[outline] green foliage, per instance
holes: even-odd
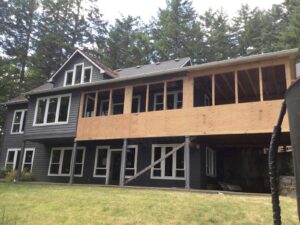
[[[27,182],[32,181],[33,181],[32,173],[28,171],[22,171],[21,174],[20,180],[23,181]]]
[[[0,168],[0,178],[5,178],[7,171],[5,168]]]
[[[9,171],[8,170],[5,176],[5,182],[15,182],[16,180],[17,175],[17,171],[13,170]]]

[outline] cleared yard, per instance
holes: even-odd
[[[31,225],[67,224],[71,225],[82,224],[112,224],[116,225],[125,224],[239,224],[272,224],[272,218],[270,197],[236,196],[187,192],[173,191],[122,188],[118,188],[91,186],[46,185],[30,184],[14,184],[0,183],[0,225],[2,212],[4,211],[10,222],[6,224],[14,224]],[[295,199],[283,197],[281,198],[282,218],[284,224],[297,224],[296,203]]]

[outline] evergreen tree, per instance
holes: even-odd
[[[192,5],[192,2],[188,0],[167,0],[167,5],[166,9],[159,9],[158,18],[153,22],[152,31],[152,38],[154,41],[155,54],[154,55],[156,60],[165,60],[189,56],[196,62],[201,62],[203,57],[203,34],[200,29],[200,24],[197,19],[197,15]]]

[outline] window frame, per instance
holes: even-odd
[[[110,166],[108,162],[109,162],[110,158],[110,146],[97,146],[96,148],[94,164],[93,177],[102,178],[107,178],[109,173],[109,166]],[[106,163],[106,167],[97,167],[97,163],[100,149],[101,150],[104,150],[102,149],[107,150]],[[98,169],[102,169],[104,170],[105,168],[106,172],[105,175],[96,175],[96,170]]]
[[[53,147],[55,148],[51,148],[51,152],[49,162],[48,168],[48,172],[47,176],[51,176],[66,177],[70,176],[70,173],[67,174],[63,173],[63,174],[61,173],[62,169],[64,153],[66,151],[71,150],[73,155],[73,147]],[[59,164],[58,174],[54,174],[50,173],[51,166],[52,162],[53,152],[54,151],[59,149],[60,153]],[[76,148],[76,153],[78,149],[82,149],[83,150],[83,154],[82,161],[80,164],[82,164],[82,168],[81,173],[80,175],[76,175],[75,172],[76,159],[75,157],[74,170],[74,177],[82,177],[83,175],[85,161],[85,157],[86,147],[81,147],[81,146]],[[71,154],[71,159],[69,160],[72,160],[72,156]],[[71,166],[71,161],[70,163],[70,168]],[[71,172],[71,167],[70,170]],[[79,164],[78,162],[77,164]]]
[[[92,82],[93,66],[86,66],[86,68],[83,61],[82,63],[78,63],[73,65],[73,69],[67,70],[65,72],[64,81],[64,85],[62,86],[67,86],[78,85],[87,83],[91,83]],[[76,70],[77,66],[81,66],[80,65],[82,66],[82,70],[80,78],[80,83],[76,83],[75,85]],[[91,71],[90,78],[88,82],[84,82],[84,74],[86,69],[91,69]],[[68,72],[72,72],[72,83],[70,84],[66,84],[67,78],[67,74]]]
[[[31,164],[31,168],[29,172],[31,173],[32,171],[34,159],[35,153],[35,148],[25,148],[24,155],[22,162],[22,170],[20,171],[24,171],[24,165],[27,164]],[[30,163],[26,163],[25,160],[27,151],[31,151],[33,152],[31,161]]]
[[[132,112],[132,111],[131,109],[131,113],[140,113],[141,111],[141,95],[134,95],[133,97],[132,95],[132,100],[131,107],[132,109],[133,100],[136,99],[137,99],[138,104],[137,105],[137,110],[138,108],[137,112]]]
[[[158,93],[154,93],[153,96],[154,100],[153,111],[163,111],[164,109],[164,93],[162,92],[156,92]],[[157,98],[158,96],[162,96],[163,100],[162,105],[162,109],[161,110],[157,110],[156,103],[157,105]]]
[[[176,106],[176,108],[170,109],[167,108],[168,104],[166,106],[166,110],[171,110],[182,109],[183,107],[183,91],[179,90],[174,90],[176,91],[171,91],[167,92],[166,97],[167,95],[167,99],[169,94],[172,95],[174,95],[173,101],[173,105]],[[182,99],[181,103],[182,107],[180,108],[177,107],[179,101],[178,102],[178,98],[179,94],[182,94]]]
[[[16,167],[17,157],[18,159],[17,154],[21,154],[21,148],[8,148],[7,150],[5,164],[5,169],[7,169],[7,163],[9,152],[15,152],[14,157],[12,164],[13,164],[12,170],[14,171]],[[11,164],[10,162],[9,164]]]
[[[206,149],[206,176],[215,178],[216,176],[217,178],[217,160],[216,151],[211,148],[207,146]]]
[[[26,124],[26,121],[24,121],[25,113],[26,111],[27,113],[27,109],[19,109],[14,111],[12,123],[11,128],[11,134],[22,134],[24,133],[24,129],[22,132],[23,123],[25,122]],[[21,112],[21,116],[19,126],[20,124],[19,131],[17,132],[13,132],[13,129],[14,125],[19,124],[14,122],[15,120],[16,113],[19,113],[17,112]],[[25,129],[25,126],[24,127]]]
[[[154,174],[154,167],[151,168],[150,178],[153,179],[173,180],[185,180],[186,178],[186,171],[185,154],[183,154],[184,166],[184,168],[182,169],[177,169],[177,151],[170,156],[168,157],[172,157],[172,176],[165,176],[165,160],[162,160],[160,170],[161,168],[161,175],[159,176],[153,176]],[[154,156],[156,146],[161,148],[161,157],[164,157],[166,154],[166,149],[167,147],[171,147],[173,148],[172,150],[180,145],[181,144],[172,143],[174,144],[152,144],[151,155],[151,163],[154,163]],[[176,171],[178,170],[183,170],[184,172],[184,176],[182,177],[177,177],[176,175]]]
[[[126,155],[127,153],[127,149],[132,148],[136,149],[135,150],[135,157],[134,164],[134,168],[132,168],[126,167],[126,161],[125,164],[125,179],[128,178],[126,179],[133,177],[135,174],[136,176],[137,170],[137,163],[138,157],[137,159],[138,155],[138,145],[128,145],[126,151]],[[134,170],[134,175],[131,176],[129,175],[126,176],[126,169]],[[127,162],[127,158],[126,156],[126,160]]]
[[[36,99],[35,110],[34,118],[33,122],[33,126],[40,126],[57,125],[68,124],[69,120],[70,109],[72,100],[72,94],[62,94],[64,95],[59,95],[43,97],[40,97]],[[64,97],[69,97],[69,102],[67,116],[67,120],[65,121],[59,122],[59,114],[61,106],[61,98],[63,98]],[[49,111],[49,107],[50,99],[52,99],[53,98],[58,98],[58,101],[55,116],[55,122],[48,123],[47,120],[48,115]],[[46,100],[45,113],[43,120],[43,123],[36,123],[38,111],[39,101],[41,100]]]

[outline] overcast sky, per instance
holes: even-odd
[[[165,8],[166,5],[165,0],[97,0],[102,13],[104,14],[104,18],[112,24],[116,18],[120,18],[121,14],[125,16],[129,15],[136,16],[140,16],[143,21],[147,22],[153,17],[157,15],[158,8]],[[258,7],[262,9],[268,9],[274,4],[278,4],[283,2],[285,0],[193,0],[193,5],[197,12],[200,14],[209,8],[218,9],[222,7],[224,10],[230,17],[236,14],[236,12],[240,7],[240,5],[248,3],[251,8]]]

